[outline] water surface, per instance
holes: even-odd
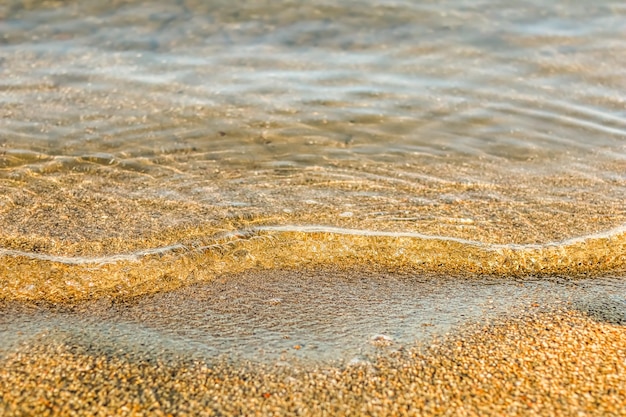
[[[488,293],[481,278],[545,280],[624,276],[626,261],[626,114],[625,105],[626,9],[620,1],[462,1],[427,2],[359,0],[336,2],[117,1],[109,3],[86,1],[9,1],[0,6],[0,300],[70,304],[103,299],[127,300],[148,297],[134,309],[162,311],[169,291],[214,283],[218,278],[248,271],[365,270],[372,285],[393,286],[385,306],[397,301],[397,314],[411,309],[403,303],[420,303],[406,282],[394,284],[397,272],[413,276],[464,277],[449,290],[464,309]],[[328,287],[313,275],[310,285],[326,294],[350,292],[351,283]],[[417,322],[394,326],[406,341],[420,337]],[[263,292],[291,285],[292,274],[270,279]],[[357,316],[370,299],[365,290],[347,312]],[[180,299],[180,310],[200,314],[197,305]],[[170,340],[145,324],[156,340]],[[118,322],[101,316],[99,326]],[[561,290],[550,287],[543,296]]]

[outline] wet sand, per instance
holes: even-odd
[[[95,354],[89,346],[76,346],[59,341],[53,344],[33,343],[4,358],[0,370],[0,412],[4,415],[315,415],[578,415],[626,415],[626,334],[622,325],[596,320],[578,311],[530,312],[522,317],[503,320],[484,326],[474,326],[444,340],[429,345],[384,354],[373,363],[356,363],[341,367],[330,366],[302,367],[277,364],[273,366],[175,361],[166,362],[133,360],[122,353]]]
[[[309,275],[283,271],[245,273],[167,293],[150,295],[124,301],[105,299],[70,306],[4,303],[0,332],[4,340],[0,355],[0,415],[474,415],[626,415],[626,309],[622,279],[556,280],[467,280],[387,275],[348,274],[332,269]],[[279,354],[262,354],[259,348]]]

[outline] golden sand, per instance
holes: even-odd
[[[349,269],[372,265],[379,270],[459,276],[493,275],[504,276],[592,276],[623,272],[626,265],[626,232],[557,245],[509,247],[496,247],[459,241],[405,236],[365,235],[353,234],[349,228],[346,232],[260,231],[240,232],[206,241],[201,244],[176,246],[161,253],[142,253],[108,257],[84,257],[64,258],[46,257],[36,253],[6,255],[0,265],[0,300],[43,301],[68,303],[107,296],[118,298],[127,298],[179,288],[197,282],[205,282],[223,274],[231,274],[249,270],[280,269],[302,269],[332,266]]]
[[[259,415],[374,415],[378,416],[427,415],[626,415],[626,333],[621,325],[597,321],[577,311],[536,313],[475,327],[425,347],[405,349],[388,355],[383,354],[376,362],[342,366],[320,366],[313,368],[290,366],[207,364],[198,362],[141,360],[127,357],[122,353],[98,354],[88,346],[77,346],[60,341],[53,344],[33,343],[1,359],[0,378],[0,415]]]
[[[499,163],[473,159],[471,164],[421,157],[401,165],[373,162],[363,165],[350,160],[294,169],[258,169],[254,167],[220,167],[192,152],[169,155],[162,163],[146,160],[140,170],[83,157],[64,158],[28,153],[9,153],[5,169],[0,172],[0,300],[46,301],[68,303],[107,296],[123,298],[176,289],[197,282],[206,282],[222,274],[259,270],[373,266],[389,271],[451,275],[545,276],[564,275],[572,277],[626,272],[626,213],[623,202],[624,182],[618,174],[610,180],[576,171],[548,173],[538,165],[536,172],[525,163],[509,163],[505,176]],[[600,166],[607,172],[625,172],[622,161]]]
[[[623,179],[588,178],[584,172],[545,177],[522,164],[506,175],[497,167],[477,163],[471,169],[457,163],[400,165],[389,168],[385,164],[331,163],[287,172],[253,168],[221,169],[194,154],[168,155],[165,161],[147,160],[138,167],[80,157],[23,157],[0,174],[0,302],[69,304],[102,299],[123,300],[176,289],[245,271],[300,270],[327,268],[373,270],[452,277],[567,277],[619,275],[626,271],[626,241]],[[70,341],[33,340],[0,358],[0,415],[186,415],[528,415],[625,414],[625,339],[622,325],[597,321],[579,312],[539,313],[462,333],[436,345],[383,356],[373,364],[315,367],[252,365],[131,357],[128,352],[106,352]],[[606,172],[623,173],[622,162]]]

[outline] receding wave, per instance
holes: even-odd
[[[198,282],[209,281],[221,275],[251,270],[324,268],[361,270],[365,269],[469,277],[490,275],[520,277],[565,275],[569,277],[606,275],[626,271],[626,224],[600,233],[540,244],[493,244],[454,237],[429,235],[413,232],[392,232],[311,225],[267,225],[226,233],[200,245],[192,241],[104,256],[62,256],[11,249],[0,249],[2,284],[0,298],[10,300],[69,302],[106,296],[125,298],[174,289]]]

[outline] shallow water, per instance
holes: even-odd
[[[23,345],[63,343],[80,346],[92,355],[122,356],[144,361],[165,361],[194,358],[205,360],[223,360],[241,362],[308,365],[325,363],[354,364],[373,362],[378,355],[431,342],[435,338],[477,323],[483,325],[503,317],[518,316],[555,310],[579,310],[598,320],[618,324],[626,324],[626,282],[621,278],[576,280],[561,279],[541,280],[490,279],[473,280],[381,274],[374,276],[358,272],[319,271],[311,272],[265,271],[229,277],[171,292],[158,294],[120,303],[107,299],[66,307],[27,307],[16,304],[5,306],[6,317],[0,320],[0,354]]]
[[[448,290],[471,311],[471,297],[484,275],[501,280],[623,276],[626,269],[626,114],[625,105],[626,9],[621,2],[462,1],[429,2],[352,0],[338,4],[328,2],[116,1],[109,4],[89,0],[64,2],[8,1],[0,6],[0,300],[72,304],[101,299],[127,300],[144,296],[145,309],[168,295],[156,295],[244,272],[326,268],[383,270],[376,285],[391,285],[396,273],[465,278]],[[385,305],[401,299],[396,310],[399,316],[413,297],[398,283]],[[402,341],[421,337],[413,322],[394,328],[409,335]],[[322,277],[313,277],[311,286],[330,293],[349,290],[324,286]],[[349,309],[355,314],[368,307],[366,290]],[[182,310],[201,314],[194,303],[180,300]],[[289,276],[272,282],[276,290],[292,284]],[[150,336],[169,344],[161,328]]]

